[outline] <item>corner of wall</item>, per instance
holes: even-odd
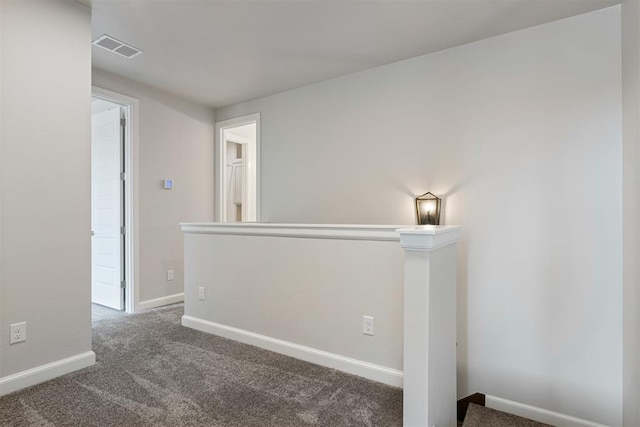
[[[91,353],[90,277],[89,196],[89,115],[91,19],[89,10],[72,2],[37,2],[3,1],[0,5],[0,40],[2,44],[0,59],[0,118],[0,167],[3,179],[0,183],[0,271],[0,332],[0,388],[6,390],[12,378],[79,355]],[[7,342],[9,324],[19,321],[28,322],[28,341],[10,346]],[[55,51],[36,40],[53,36],[60,44]],[[92,363],[90,357],[84,357],[82,364]],[[73,363],[65,366],[75,369],[80,365]]]
[[[621,7],[622,13],[622,85],[623,107],[623,263],[623,417],[623,425],[640,425],[640,408],[637,403],[640,398],[640,330],[640,317],[637,312],[640,305],[640,228],[640,185],[638,185],[640,174],[640,3],[635,0],[624,0]]]

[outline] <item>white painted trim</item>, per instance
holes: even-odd
[[[92,96],[119,104],[127,107],[127,136],[125,140],[125,167],[127,176],[125,194],[125,223],[128,231],[125,237],[125,279],[127,284],[125,290],[125,311],[130,314],[140,310],[139,303],[139,290],[137,284],[139,280],[139,240],[138,231],[139,227],[138,178],[139,140],[139,103],[138,99],[92,85]]]
[[[182,231],[188,234],[205,234],[228,235],[285,237],[294,238],[305,238],[351,240],[388,241],[400,241],[400,235],[396,230],[403,226],[391,225],[357,225],[335,224],[281,224],[259,223],[181,223]]]
[[[255,166],[256,174],[256,221],[261,221],[261,162],[261,121],[260,112],[222,121],[215,123],[215,137],[214,148],[216,158],[215,161],[215,201],[214,212],[216,221],[223,221],[225,217],[225,204],[223,194],[225,153],[226,148],[222,142],[224,129],[254,123],[256,124],[256,162]]]
[[[424,225],[422,226],[416,226],[408,228],[404,228],[397,230],[400,235],[400,243],[404,250],[409,251],[432,251],[455,243],[460,239],[461,233],[461,226],[442,226]]]
[[[0,396],[2,396],[55,378],[87,367],[94,365],[96,356],[93,350],[43,365],[1,378],[0,379]]]
[[[501,411],[558,427],[606,427],[605,425],[564,414],[532,406],[489,395],[485,395],[485,403],[486,407]]]
[[[403,426],[456,426],[456,320],[457,252],[455,241],[450,239],[446,245],[436,238],[456,234],[440,227],[431,227],[427,229],[412,230],[419,235],[435,238],[427,242],[418,249],[408,249],[403,240],[408,236],[400,230],[404,250],[403,321],[403,369],[405,376],[403,396]]]
[[[141,301],[138,305],[138,311],[150,309],[176,303],[183,302],[184,300],[184,293],[179,293],[177,294],[171,295],[149,300]]]
[[[403,375],[402,371],[320,350],[236,328],[185,315],[182,319],[182,325],[191,328],[255,346],[323,366],[349,373],[397,387],[402,387],[403,381]]]

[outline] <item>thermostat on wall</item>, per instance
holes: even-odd
[[[163,182],[164,189],[173,189],[173,180],[169,179],[164,179]]]

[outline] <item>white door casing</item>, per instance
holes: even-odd
[[[92,136],[91,141],[92,179],[92,302],[120,310],[122,310],[124,299],[122,259],[123,255],[123,234],[121,228],[123,211],[121,175],[123,140],[123,134],[120,121],[122,108],[118,107],[92,115]]]

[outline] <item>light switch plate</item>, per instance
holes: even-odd
[[[374,335],[374,318],[371,316],[363,316],[363,328],[362,333],[366,335]]]

